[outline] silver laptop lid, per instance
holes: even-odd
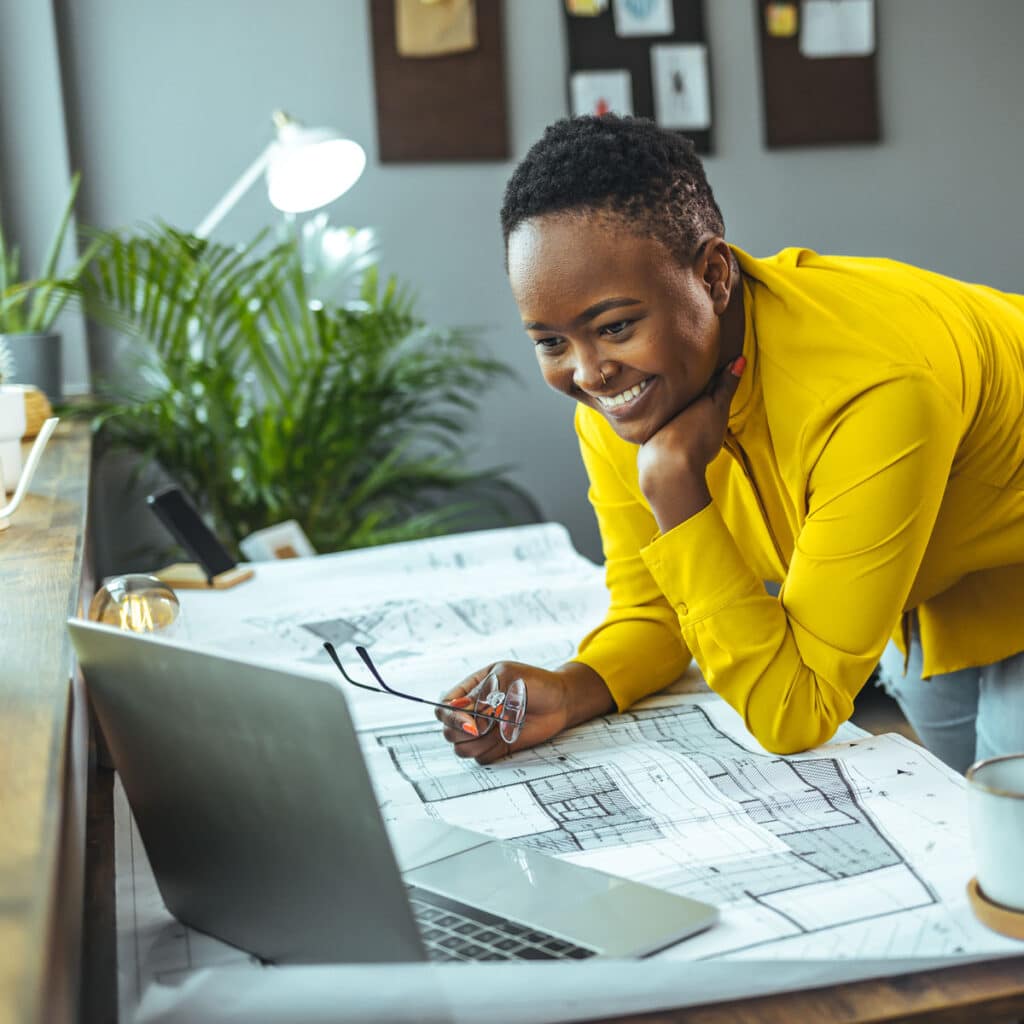
[[[94,708],[132,808],[163,899],[173,914],[189,925],[276,962],[388,962],[425,958],[343,694],[329,682],[170,645],[166,641],[72,619],[69,628]]]

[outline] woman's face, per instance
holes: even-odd
[[[736,282],[727,245],[720,239],[709,240],[691,267],[682,267],[659,241],[631,234],[623,220],[609,214],[572,212],[535,218],[521,224],[508,239],[509,282],[546,382],[556,390],[600,412],[623,439],[639,446],[703,393],[716,373],[742,349],[742,332],[723,352],[721,320]]]

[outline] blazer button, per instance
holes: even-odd
[[[686,615],[688,612],[688,605],[684,602],[680,602],[677,606],[677,610],[679,614]]]

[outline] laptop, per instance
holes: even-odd
[[[68,624],[91,701],[136,821],[165,905],[183,923],[275,963],[311,963],[578,959],[645,956],[712,926],[719,914],[712,906],[555,858],[531,848],[433,821],[385,827],[342,688],[327,681],[183,647],[156,637],[73,619]]]

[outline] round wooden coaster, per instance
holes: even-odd
[[[971,909],[978,920],[987,927],[1001,934],[1014,939],[1024,940],[1024,911],[1017,911],[988,900],[981,891],[976,877],[972,877],[966,886]]]

